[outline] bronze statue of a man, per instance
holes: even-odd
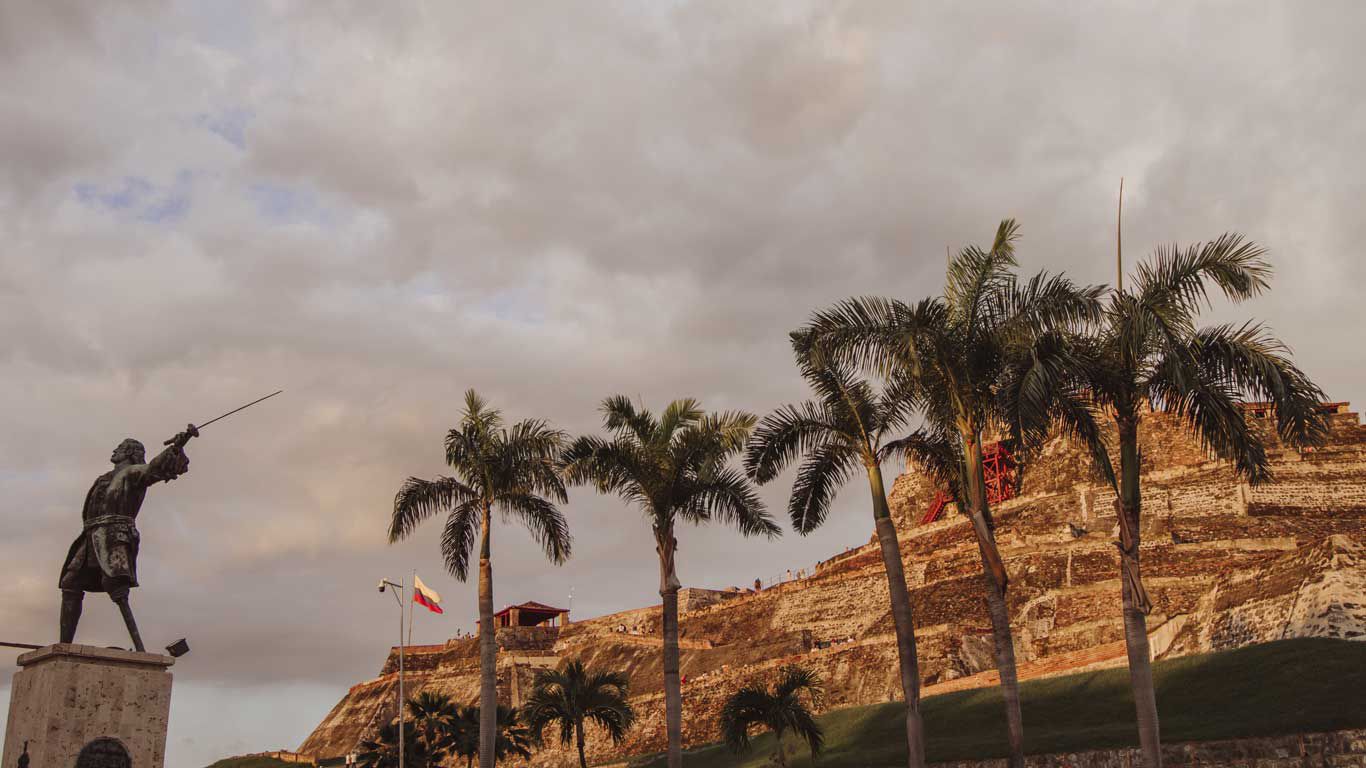
[[[85,592],[105,592],[119,608],[136,651],[145,650],[129,604],[129,590],[138,585],[135,569],[140,539],[135,523],[148,487],[158,482],[170,481],[188,471],[189,461],[183,449],[190,439],[200,434],[193,424],[167,442],[168,447],[150,461],[145,461],[144,445],[133,439],[125,439],[114,450],[110,458],[115,468],[97,478],[87,494],[82,513],[84,528],[69,550],[59,581],[62,597],[60,617],[60,643],[73,643]]]

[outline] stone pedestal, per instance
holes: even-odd
[[[1,767],[15,766],[27,740],[31,768],[163,768],[172,680],[169,668],[175,660],[168,656],[71,644],[56,644],[21,655],[17,660],[21,668],[14,677]]]

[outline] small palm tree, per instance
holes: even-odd
[[[1174,414],[1215,455],[1231,462],[1235,471],[1255,484],[1270,478],[1266,449],[1237,405],[1242,398],[1273,403],[1279,437],[1297,448],[1320,443],[1328,432],[1318,407],[1325,394],[1290,361],[1286,347],[1259,324],[1223,325],[1196,330],[1195,317],[1208,299],[1208,283],[1213,283],[1229,299],[1239,302],[1264,290],[1270,271],[1260,247],[1236,234],[1226,234],[1211,243],[1159,249],[1150,262],[1141,264],[1131,290],[1115,290],[1088,353],[1084,380],[1096,402],[1115,419],[1119,451],[1118,472],[1103,451],[1098,453],[1102,471],[1117,494],[1122,612],[1144,764],[1152,768],[1161,766],[1160,736],[1146,625],[1151,602],[1140,577],[1141,509],[1139,431],[1145,407]]]
[[[479,708],[475,706],[458,707],[456,717],[452,720],[450,739],[451,744],[450,755],[460,758],[466,758],[466,767],[472,766],[473,760],[479,755],[480,741],[479,737],[480,721]]]
[[[896,530],[888,506],[880,464],[898,447],[886,435],[904,426],[910,402],[893,392],[881,393],[833,360],[805,354],[806,340],[794,333],[799,367],[817,398],[795,406],[787,405],[765,417],[749,440],[744,463],[752,479],[762,484],[773,480],[789,464],[802,458],[788,507],[794,529],[805,536],[824,522],[837,490],[860,469],[866,474],[872,498],[873,517],[887,577],[892,616],[897,637],[901,680],[906,706],[906,732],[909,767],[920,768],[924,765],[924,735],[920,704],[920,679],[911,606]]]
[[[674,400],[657,419],[649,410],[639,410],[623,395],[607,398],[601,407],[611,440],[593,436],[581,436],[567,448],[562,458],[564,475],[571,483],[593,483],[601,493],[614,493],[642,509],[651,524],[659,561],[663,622],[663,665],[669,768],[681,767],[681,699],[678,639],[678,579],[675,562],[677,547],[675,528],[679,520],[700,524],[715,519],[735,525],[743,535],[777,536],[780,532],[744,475],[726,466],[729,458],[742,449],[756,418],[752,414],[733,412],[706,415],[694,399]]]
[[[901,443],[900,450],[912,458],[941,463],[935,472],[958,479],[959,509],[969,516],[981,555],[996,658],[1005,706],[1012,768],[1023,768],[1023,729],[1013,643],[1006,600],[1009,577],[996,542],[983,471],[983,432],[995,428],[1008,428],[1017,450],[1030,451],[1054,423],[1093,436],[1095,424],[1070,375],[1077,364],[1073,332],[1084,323],[1099,319],[1101,287],[1080,288],[1067,279],[1041,273],[1021,285],[1013,246],[1019,231],[1013,219],[1001,222],[990,251],[969,245],[949,263],[943,296],[910,303],[869,297],[845,300],[829,311],[819,312],[797,337],[808,354],[828,355],[884,373],[923,416],[926,426]]]
[[[374,738],[361,741],[359,746],[360,754],[358,765],[362,768],[399,768],[399,730],[397,720],[382,725]],[[404,729],[404,760],[405,768],[438,768],[440,755],[429,752],[426,744],[419,736],[415,729]]]
[[[783,734],[790,730],[806,741],[813,758],[820,753],[824,742],[822,727],[815,721],[812,709],[822,706],[823,687],[820,678],[808,669],[795,665],[785,665],[780,672],[780,679],[772,689],[759,682],[751,682],[729,697],[724,703],[720,719],[721,738],[733,752],[748,751],[750,744],[750,729],[756,725],[775,732],[775,758],[779,766],[787,766],[782,741]]]
[[[537,745],[536,736],[527,722],[522,708],[499,705],[496,711],[497,732],[496,737],[496,755],[499,760],[512,756],[527,758],[531,757],[533,748]]]
[[[465,393],[465,411],[458,429],[449,430],[445,443],[447,461],[457,476],[426,480],[410,477],[396,494],[389,534],[391,543],[407,537],[423,521],[440,511],[447,515],[440,546],[449,572],[462,582],[467,578],[470,553],[477,535],[480,539],[478,589],[481,682],[480,691],[481,718],[480,768],[491,768],[495,765],[496,697],[496,642],[493,621],[492,571],[490,539],[493,508],[498,508],[506,519],[513,516],[529,529],[553,563],[562,564],[570,554],[571,539],[565,518],[555,504],[568,500],[556,463],[565,435],[540,420],[526,420],[505,428],[500,410],[491,409],[473,389]]]
[[[409,718],[429,754],[445,753],[452,747],[452,737],[458,714],[458,708],[448,696],[430,691],[424,691],[407,701]]]
[[[562,670],[540,670],[537,674],[532,693],[525,706],[531,728],[538,739],[546,726],[558,722],[561,744],[568,746],[572,741],[576,744],[581,768],[587,768],[585,753],[585,722],[591,720],[604,729],[614,744],[619,744],[634,721],[634,713],[627,699],[628,687],[626,675],[621,672],[607,672],[587,673],[582,661],[575,659]]]

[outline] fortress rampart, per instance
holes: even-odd
[[[1143,574],[1155,606],[1148,624],[1153,655],[1161,658],[1306,635],[1366,640],[1366,430],[1345,404],[1327,404],[1333,435],[1325,446],[1303,454],[1279,445],[1265,415],[1249,409],[1249,420],[1267,437],[1275,479],[1249,487],[1164,414],[1147,414],[1140,433],[1143,462]],[[876,543],[832,557],[800,579],[756,590],[690,590],[680,597],[685,746],[714,741],[720,702],[744,680],[771,675],[784,663],[801,662],[826,679],[827,708],[881,702],[900,696],[885,576]],[[995,506],[998,539],[1011,577],[1009,601],[1021,679],[1120,665],[1125,661],[1120,613],[1114,493],[1094,477],[1088,457],[1073,440],[1056,436],[1023,466],[1016,496]],[[950,509],[935,522],[922,523],[938,489],[912,468],[898,478],[890,494],[912,598],[925,694],[996,684],[977,549],[966,521]],[[521,704],[537,669],[572,659],[627,672],[640,721],[619,749],[590,731],[590,759],[657,751],[664,747],[659,607],[655,605],[572,623],[562,628],[499,628],[498,686],[501,701]],[[346,754],[395,711],[396,648],[375,679],[353,686],[299,749],[324,760]],[[478,700],[478,640],[467,638],[407,649],[408,689],[440,691],[465,704]],[[537,753],[537,765],[574,765],[573,755],[556,747]],[[834,524],[867,525],[871,520],[851,518]]]

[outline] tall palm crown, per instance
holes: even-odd
[[[882,463],[899,444],[885,438],[905,427],[911,402],[893,388],[881,393],[835,360],[801,354],[807,343],[799,332],[793,335],[800,371],[817,396],[814,400],[781,407],[762,419],[749,441],[744,460],[747,472],[760,484],[772,481],[790,464],[802,458],[787,509],[797,532],[808,535],[825,521],[836,492],[857,472]]]
[[[1131,290],[1117,290],[1112,294],[1101,325],[1082,350],[1082,379],[1092,399],[1114,418],[1120,463],[1117,468],[1103,449],[1093,450],[1102,473],[1116,491],[1123,621],[1143,759],[1147,768],[1161,768],[1160,732],[1146,624],[1152,605],[1140,571],[1141,511],[1139,428],[1144,408],[1170,412],[1196,434],[1203,445],[1254,484],[1270,478],[1266,448],[1237,405],[1243,400],[1270,401],[1274,407],[1277,434],[1288,445],[1299,447],[1317,444],[1327,436],[1327,424],[1317,409],[1324,393],[1289,360],[1288,349],[1261,324],[1223,325],[1196,329],[1196,317],[1209,302],[1210,283],[1235,302],[1255,296],[1266,288],[1270,269],[1259,246],[1231,233],[1208,243],[1159,249],[1150,261],[1140,264]]]
[[[776,536],[781,533],[743,473],[728,467],[728,459],[742,448],[755,421],[754,415],[736,412],[706,414],[695,399],[674,400],[657,418],[646,409],[637,409],[624,395],[605,399],[602,409],[610,439],[593,436],[580,437],[569,446],[562,457],[564,476],[573,483],[593,483],[600,492],[615,494],[642,509],[652,526],[660,569],[663,633],[662,664],[664,680],[668,768],[680,768],[682,759],[681,692],[678,639],[678,592],[681,585],[677,576],[675,527],[679,519],[696,524],[717,520],[734,525],[744,535]]]
[[[788,507],[794,528],[805,535],[824,522],[836,491],[861,467],[868,480],[875,526],[888,582],[889,604],[897,639],[899,669],[905,701],[908,767],[920,768],[925,764],[923,720],[920,713],[920,681],[911,604],[899,544],[887,500],[880,464],[897,443],[884,441],[889,433],[904,426],[911,401],[895,386],[879,393],[866,381],[854,376],[838,360],[812,349],[803,331],[792,334],[798,365],[817,397],[801,404],[784,406],[764,418],[749,441],[745,457],[746,469],[758,483],[771,482],[787,464],[802,459]]]
[[[607,733],[614,744],[619,744],[634,721],[634,712],[628,701],[628,683],[626,675],[620,672],[587,672],[581,660],[573,660],[563,670],[545,669],[537,673],[532,694],[524,706],[531,729],[538,738],[547,726],[558,723],[562,745],[577,744],[581,766],[586,768],[584,723],[591,720]]]
[[[759,681],[748,683],[724,702],[720,718],[720,728],[722,739],[733,752],[748,751],[750,744],[750,731],[755,725],[774,731],[777,744],[776,755],[780,765],[786,764],[781,742],[783,734],[788,731],[794,732],[807,743],[813,758],[821,752],[824,742],[823,731],[815,719],[812,709],[821,705],[823,686],[818,676],[808,669],[795,665],[785,665],[780,672],[780,678],[771,689]]]
[[[565,434],[541,420],[529,419],[504,428],[501,411],[490,408],[474,390],[465,392],[465,412],[457,429],[449,430],[445,442],[446,460],[456,476],[426,480],[410,476],[396,496],[389,534],[391,543],[407,537],[430,516],[443,511],[448,513],[440,545],[449,572],[463,582],[468,574],[470,552],[485,523],[484,513],[492,507],[524,524],[554,563],[562,563],[569,557],[572,541],[564,516],[554,504],[567,502],[567,493],[555,465]]]
[[[997,657],[1007,712],[1012,766],[1023,766],[1023,731],[1005,591],[1010,578],[998,550],[983,475],[983,432],[1004,429],[1017,452],[1027,452],[1041,441],[1053,424],[1091,438],[1099,433],[1074,373],[1079,364],[1075,330],[1099,319],[1101,287],[1080,287],[1061,275],[1041,273],[1022,283],[1016,275],[1018,227],[1012,219],[1000,223],[989,250],[968,246],[949,262],[943,296],[914,303],[871,297],[849,299],[817,314],[795,337],[804,354],[829,358],[883,374],[924,420],[924,426],[897,444],[895,449],[920,463],[957,495],[960,509],[969,515],[981,552]]]
[[[1015,273],[1018,227],[1012,219],[1001,222],[989,251],[968,245],[949,263],[943,296],[912,303],[865,296],[842,301],[832,309],[815,313],[811,322],[794,336],[801,353],[824,356],[885,375],[897,393],[924,421],[924,426],[890,449],[926,463],[929,470],[964,497],[972,495],[976,482],[970,454],[980,452],[983,432],[1003,428],[1018,451],[1036,445],[1054,423],[1090,435],[1098,431],[1073,374],[1077,361],[1075,329],[1100,317],[1102,287],[1079,287],[1064,276],[1041,273],[1022,283]],[[992,518],[984,497],[977,506],[989,526]],[[994,562],[997,577],[1006,584],[1007,574]]]
[[[455,476],[426,480],[410,477],[396,494],[389,532],[390,542],[406,537],[425,519],[442,510],[447,514],[440,545],[448,570],[463,582],[468,575],[470,552],[477,536],[480,540],[478,588],[480,655],[480,690],[481,720],[479,752],[481,768],[492,768],[497,760],[496,723],[496,645],[493,623],[491,545],[492,509],[525,525],[553,563],[563,563],[570,554],[571,540],[566,521],[555,503],[567,501],[565,486],[558,472],[558,455],[566,434],[539,420],[525,420],[505,428],[500,410],[490,409],[473,389],[465,393],[465,412],[457,429],[449,430],[445,442],[447,463],[455,470]]]
[[[672,570],[673,536],[677,519],[696,524],[717,520],[734,525],[745,535],[775,536],[781,533],[743,473],[727,466],[728,459],[742,448],[756,420],[753,415],[739,412],[705,413],[695,399],[674,400],[657,419],[649,410],[637,409],[627,397],[618,395],[603,401],[604,424],[612,439],[586,435],[573,441],[562,456],[563,474],[572,483],[592,483],[601,493],[614,494],[640,507],[651,523],[657,544],[668,553],[670,572],[662,575],[661,590],[680,586]]]
[[[1285,443],[1298,447],[1319,444],[1327,435],[1327,424],[1317,410],[1325,395],[1289,358],[1289,349],[1260,323],[1226,324],[1197,329],[1194,322],[1200,310],[1210,303],[1207,283],[1214,283],[1228,299],[1241,302],[1265,290],[1270,271],[1262,248],[1236,234],[1226,234],[1209,243],[1159,249],[1150,261],[1140,264],[1132,290],[1115,291],[1092,344],[1086,382],[1096,402],[1113,410],[1118,420],[1137,419],[1144,405],[1178,415],[1216,456],[1231,462],[1236,470],[1255,484],[1269,479],[1269,465],[1264,446],[1253,433],[1237,404],[1242,400],[1270,401],[1274,406],[1277,433]]]

